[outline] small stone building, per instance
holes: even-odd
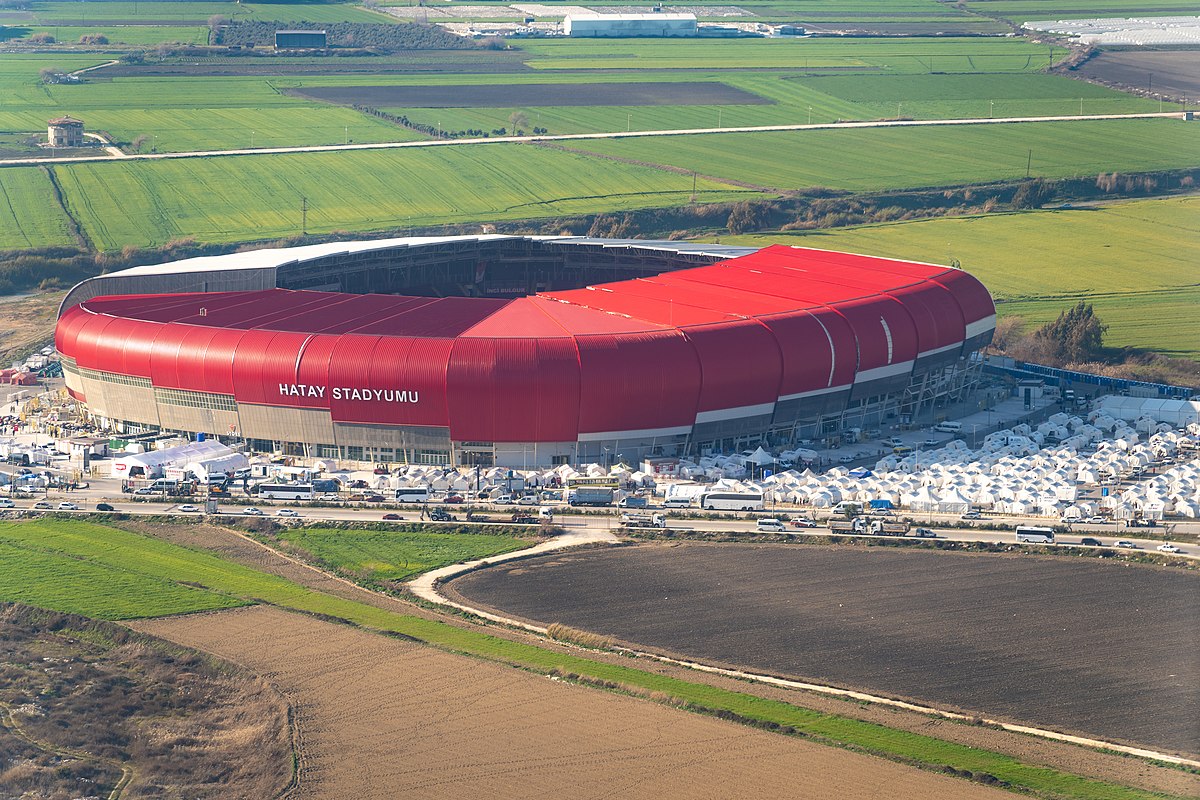
[[[48,142],[51,147],[80,147],[84,145],[84,125],[83,121],[66,116],[50,120],[48,124]]]

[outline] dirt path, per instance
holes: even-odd
[[[868,705],[783,687],[759,684],[640,659],[635,664],[640,669],[782,701],[818,711],[860,719],[976,747],[1007,753],[1024,761],[1147,790],[1187,796],[1200,796],[1200,775],[1153,764],[1146,761],[981,726],[965,725],[875,704]],[[463,618],[440,614],[422,607],[358,587],[279,554],[229,529],[206,526],[164,526],[129,520],[122,527],[169,540],[185,546],[208,549],[230,560],[290,579],[300,585],[395,612],[424,617],[467,628],[478,628]],[[514,630],[490,626],[489,634],[535,644],[552,651],[563,646]],[[628,657],[594,651],[588,656],[599,661],[629,664]]]
[[[303,770],[294,798],[501,798],[569,796],[575,798],[644,797],[700,798],[749,797],[900,798],[981,798],[1006,796],[999,791],[877,759],[669,709],[647,701],[600,692],[267,607],[133,623],[136,629],[214,654],[253,669],[275,684],[294,704],[300,735]]]

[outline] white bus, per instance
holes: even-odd
[[[263,483],[255,487],[259,498],[283,500],[313,500],[313,488],[311,484],[273,484]]]
[[[761,510],[763,506],[763,494],[754,492],[740,492],[719,491],[715,492],[708,492],[701,495],[701,508],[705,510],[739,510],[744,511]]]
[[[1030,543],[1054,543],[1055,537],[1053,529],[1045,527],[1023,526],[1018,526],[1015,530],[1016,541]]]
[[[429,491],[428,487],[402,487],[395,490],[395,500],[399,503],[426,503],[429,499]]]

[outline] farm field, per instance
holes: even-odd
[[[309,233],[342,230],[379,230],[438,224],[540,218],[565,214],[680,205],[689,201],[693,178],[636,165],[600,163],[589,157],[534,146],[497,144],[474,147],[443,147],[401,151],[373,151],[182,160],[167,162],[103,163],[55,167],[69,207],[95,245],[102,250],[163,244],[174,237],[191,236],[205,242],[228,242],[285,236],[300,232],[300,197],[307,197]],[[745,196],[748,191],[702,178],[697,193],[702,200],[725,201]]]
[[[606,797],[712,797],[715,784],[730,787],[732,796],[792,796],[818,793],[836,784],[838,799],[870,798],[884,781],[892,798],[1004,797],[999,791],[851,753],[677,711],[641,700],[583,689],[537,676],[268,607],[241,612],[139,622],[136,629],[214,654],[266,675],[302,710],[298,717],[304,748],[298,797],[459,798],[468,795]]]
[[[516,550],[529,546],[530,541],[509,536],[468,534],[303,528],[281,532],[279,538],[328,568],[352,574],[364,581],[404,581],[419,574],[448,565]]]
[[[507,613],[613,635],[636,644],[696,658],[952,706],[1044,726],[1191,753],[1200,752],[1200,730],[1194,712],[1200,699],[1200,667],[1193,657],[1200,642],[1198,576],[1182,571],[1111,565],[1102,561],[1028,556],[973,555],[892,549],[687,544],[680,546],[647,545],[533,559],[476,572],[452,582],[461,595]]]
[[[760,185],[788,189],[819,186],[856,191],[929,187],[1020,178],[1027,175],[1053,177],[1095,174],[1104,171],[1144,171],[1196,166],[1200,145],[1200,127],[1173,120],[1115,120],[954,126],[697,135],[654,139],[613,139],[571,143],[574,150],[676,167],[714,177],[734,178]]]
[[[0,249],[20,249],[73,244],[68,219],[54,194],[53,187],[46,172],[37,168],[17,170],[0,170]]]
[[[625,663],[606,663],[559,650],[550,650],[405,613],[406,605],[390,597],[370,593],[305,568],[218,527],[192,524],[174,526],[144,522],[127,524],[154,532],[154,537],[77,520],[49,519],[0,525],[0,576],[0,602],[34,586],[41,593],[38,602],[62,611],[62,605],[85,606],[94,614],[137,618],[158,611],[157,591],[166,577],[203,595],[241,603],[244,598],[302,612],[339,618],[352,625],[414,638],[440,649],[526,669],[541,675],[572,672],[620,684],[638,693],[658,693],[707,708],[792,727],[802,733],[836,745],[854,747],[895,760],[987,774],[1027,790],[1082,800],[1134,800],[1165,797],[1158,789],[1131,788],[1146,784],[1141,778],[1122,778],[1123,770],[1078,774],[1067,757],[1068,771],[1025,761],[1024,752],[1008,753],[929,736],[922,730],[895,730],[882,721],[861,720],[743,693],[735,689],[694,683],[676,677],[639,670]],[[128,582],[118,588],[138,601],[114,606],[106,589],[91,580],[95,569],[121,574]],[[61,592],[47,593],[39,576],[25,569],[31,551],[52,567]],[[341,651],[359,669],[363,663],[350,651]]]
[[[1084,3],[1080,0],[967,0],[966,8],[976,12],[1020,22],[1034,20],[1106,17],[1195,15],[1195,2],[1186,0],[1088,0]]]
[[[904,222],[799,233],[782,233],[726,238],[725,242],[757,245],[779,243],[949,264],[954,259],[984,282],[995,297],[1000,316],[1019,315],[1037,324],[1054,319],[1062,309],[1082,299],[1092,302],[1109,329],[1105,339],[1110,345],[1139,347],[1200,361],[1200,318],[1192,311],[1200,302],[1200,283],[1192,256],[1200,246],[1200,197],[1186,197],[999,215]]]
[[[1099,53],[1078,69],[1079,74],[1084,77],[1115,85],[1141,89],[1171,96],[1191,98],[1200,97],[1200,51],[1107,51]]]
[[[110,45],[151,46],[163,43],[194,44],[207,44],[209,30],[203,26],[172,26],[127,24],[112,25],[101,23],[79,25],[37,24],[21,27],[24,32],[22,36],[11,40],[16,42],[36,34],[44,34],[54,37],[55,43],[68,44],[79,43],[82,36],[103,35]]]
[[[233,20],[262,20],[286,22],[312,22],[316,23],[347,22],[388,23],[395,19],[352,3],[316,2],[241,3],[233,2],[166,2],[121,0],[89,3],[82,5],[77,2],[44,2],[34,0],[29,9],[35,20],[42,23],[62,20],[96,22],[111,20],[134,22],[141,20],[199,24],[203,26],[212,15],[221,15]]]

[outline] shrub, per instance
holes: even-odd
[[[551,639],[593,649],[609,649],[612,645],[611,637],[578,630],[557,622],[547,627],[547,634]]]

